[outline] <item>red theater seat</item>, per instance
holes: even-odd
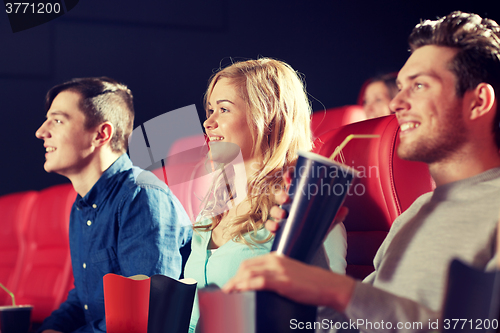
[[[387,234],[394,219],[407,209],[416,198],[422,194],[433,190],[434,185],[426,164],[402,160],[397,156],[396,151],[399,141],[399,128],[397,119],[393,115],[385,117],[368,120],[341,127],[321,135],[316,141],[315,151],[324,156],[330,156],[346,137],[351,134],[379,134],[381,138],[373,139],[354,139],[348,143],[342,151],[346,165],[353,167],[361,172],[360,177],[348,193],[345,204],[349,209],[349,213],[345,221],[348,237],[347,268],[347,274],[357,278],[363,278],[373,270],[373,260],[375,253]]]
[[[181,138],[175,141],[170,148],[168,155],[168,158],[171,159],[175,155],[183,153],[187,151],[187,150],[199,148],[206,145],[206,139],[204,134],[189,136]]]
[[[68,234],[69,226],[69,217],[72,205],[77,194],[69,183],[48,188],[39,192],[27,223],[26,236],[27,245],[24,262],[19,277],[19,283],[15,291],[18,304],[33,304],[32,321],[41,322],[66,299],[68,288],[73,283]]]
[[[37,192],[33,191],[29,191],[0,196],[0,210],[1,214],[0,219],[0,282],[10,290],[13,291],[17,288],[20,272],[24,262],[23,258],[26,251],[26,244],[23,236],[34,203],[37,197]],[[11,298],[0,289],[0,305],[11,305]]]
[[[333,108],[326,110],[314,112],[311,119],[311,128],[314,138],[318,137],[322,134],[330,130],[353,123],[361,121],[366,119],[366,117],[362,106],[356,105],[349,105],[345,106]]]
[[[170,150],[164,167],[156,169],[152,171],[157,177],[164,181],[166,176],[169,187],[174,194],[179,200],[193,223],[201,209],[201,201],[208,189],[211,183],[211,175],[205,175],[203,162],[206,156],[207,148],[204,135],[197,135],[178,139],[172,146]]]

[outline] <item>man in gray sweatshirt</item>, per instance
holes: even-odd
[[[435,328],[437,322],[442,329],[441,313],[449,265],[454,258],[458,258],[470,265],[483,270],[493,270],[496,266],[496,234],[500,203],[500,138],[498,97],[500,93],[500,28],[497,23],[474,14],[455,12],[438,20],[422,22],[415,27],[409,38],[412,53],[398,75],[399,92],[390,103],[391,110],[396,113],[401,128],[398,155],[403,159],[426,162],[438,188],[418,198],[409,209],[396,219],[374,260],[375,271],[362,282],[347,276],[333,273],[273,254],[255,258],[242,263],[238,273],[223,289],[228,292],[264,289],[271,290],[299,302],[330,307],[345,315],[355,328],[368,332],[411,331],[428,331]],[[272,216],[280,219],[285,212],[274,206]],[[276,229],[274,222],[268,222],[268,229]]]

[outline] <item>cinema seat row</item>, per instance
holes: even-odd
[[[1,227],[0,232],[0,281],[15,294],[17,304],[33,304],[32,320],[39,323],[63,302],[67,296],[68,291],[72,288],[73,282],[68,236],[70,210],[76,194],[70,183],[51,187],[38,192],[30,191],[0,196]],[[9,305],[11,301],[6,293],[1,293],[0,298],[0,305]]]
[[[344,163],[362,172],[345,203],[350,212],[344,223],[348,232],[347,273],[354,277],[363,278],[373,270],[372,261],[376,251],[386,235],[394,219],[420,195],[433,189],[434,185],[425,164],[400,160],[396,155],[399,127],[395,116],[390,116],[364,121],[359,106],[346,106],[313,114],[312,127],[315,139],[315,152],[328,157],[348,134],[379,134],[380,138],[367,140],[357,139],[351,141],[343,150]],[[32,320],[39,323],[63,302],[73,283],[68,240],[69,216],[71,207],[76,195],[70,183],[51,187],[40,191],[30,191],[0,196],[0,281],[15,293],[18,304],[34,304]],[[198,154],[190,154],[191,158],[186,159],[183,149],[196,149],[203,140],[202,136],[179,139],[172,147],[163,167],[152,171],[161,179],[169,183],[171,189],[181,202],[193,221],[200,210],[200,200],[210,183],[211,177],[200,172],[202,165]],[[6,293],[0,293],[0,305],[10,304],[10,299]]]

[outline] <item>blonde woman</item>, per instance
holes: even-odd
[[[205,95],[205,104],[207,119],[204,124],[212,151],[222,143],[238,145],[243,161],[222,173],[200,216],[196,225],[192,241],[192,250],[185,269],[185,277],[197,279],[199,289],[213,283],[221,287],[236,273],[241,262],[248,258],[270,252],[273,237],[263,226],[274,203],[274,190],[285,188],[284,174],[296,163],[298,150],[309,151],[312,147],[310,124],[310,106],[304,86],[298,74],[287,63],[267,58],[238,62],[215,73],[212,77]],[[331,247],[328,251],[328,259],[324,256],[325,250],[319,251],[318,261],[338,272],[344,273],[346,248],[345,229],[340,223],[329,235]],[[190,331],[194,333],[199,316],[196,304],[191,318]],[[238,185],[243,178],[243,186]]]

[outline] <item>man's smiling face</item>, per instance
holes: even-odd
[[[85,127],[85,116],[78,106],[81,98],[80,94],[68,90],[60,93],[55,97],[47,113],[47,119],[36,132],[36,137],[43,140],[46,153],[45,155],[46,159],[44,167],[47,172],[54,172],[63,175],[67,177],[79,173],[88,166],[90,153],[93,151],[92,140],[94,133],[91,129],[87,130]]]
[[[445,159],[458,150],[467,141],[467,135],[463,111],[463,99],[456,94],[456,76],[449,70],[449,64],[458,50],[446,47],[428,45],[415,50],[404,65],[398,75],[398,86],[400,91],[390,103],[391,110],[396,113],[401,128],[400,137],[401,142],[398,148],[398,155],[403,159],[420,161],[430,164]]]

